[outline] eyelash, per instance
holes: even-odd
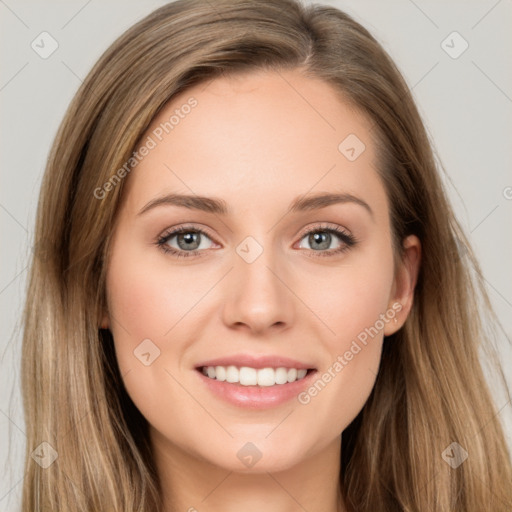
[[[183,233],[188,233],[192,232],[204,235],[211,239],[212,238],[205,230],[195,227],[183,226],[174,230],[165,233],[157,238],[155,244],[164,252],[178,258],[196,256],[201,257],[204,250],[197,250],[189,251],[177,250],[168,246],[167,243],[173,236]],[[313,233],[328,233],[336,235],[344,243],[340,248],[328,251],[320,251],[312,257],[328,257],[343,253],[358,243],[358,240],[352,235],[337,227],[328,227],[318,226],[302,234],[300,240]]]

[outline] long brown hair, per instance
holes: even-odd
[[[22,383],[28,440],[22,511],[161,511],[160,487],[147,435],[147,423],[128,397],[116,362],[110,331],[97,328],[106,305],[105,272],[111,233],[127,176],[113,183],[112,177],[128,160],[156,114],[175,94],[224,74],[250,71],[295,69],[333,85],[343,98],[370,118],[378,151],[378,169],[388,194],[396,258],[400,258],[401,242],[408,234],[416,234],[422,242],[422,261],[412,310],[403,328],[384,341],[381,367],[372,393],[359,415],[343,433],[340,484],[348,511],[503,511],[512,509],[512,468],[504,436],[479,359],[479,348],[490,346],[492,332],[485,328],[484,313],[495,322],[477,261],[449,205],[424,126],[405,81],[387,53],[364,27],[336,8],[290,0],[182,0],[162,6],[129,29],[110,46],[90,72],[69,107],[52,148],[43,181],[36,221],[36,254],[31,265],[24,318]],[[44,441],[43,449],[58,459],[45,468],[29,455]],[[445,453],[460,456],[463,448],[469,455],[457,468],[447,463]]]

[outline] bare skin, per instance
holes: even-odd
[[[420,261],[420,241],[412,235],[404,241],[404,259],[395,274],[387,195],[377,172],[369,121],[342,102],[331,86],[319,80],[306,78],[296,70],[277,73],[253,73],[235,78],[219,78],[180,93],[159,114],[148,131],[147,136],[192,96],[199,102],[129,174],[113,238],[107,276],[108,306],[101,326],[110,328],[114,336],[117,357],[128,393],[150,425],[151,438],[167,511],[280,512],[336,512],[344,509],[339,493],[341,433],[361,410],[374,386],[384,338],[402,327],[410,310]],[[316,394],[301,402],[295,397],[277,406],[256,410],[234,405],[213,394],[196,368],[201,361],[235,354],[287,356],[315,367],[318,378],[330,369],[331,380]],[[149,202],[170,193],[221,198],[230,210],[224,215],[165,203],[140,213]],[[188,227],[188,240],[201,228],[200,243],[194,246],[195,255],[179,258],[156,244],[159,237],[180,226]],[[333,192],[353,195],[360,200],[336,203],[320,208],[286,213],[295,198]],[[367,146],[352,162],[337,147],[351,133]],[[161,351],[150,365],[142,364],[133,352],[147,338]],[[262,456],[251,468],[236,455],[250,441]],[[249,264],[236,249],[250,236],[259,244],[244,246],[250,253],[262,249],[261,254]],[[181,253],[190,252],[181,235],[172,235],[163,245]],[[371,326],[378,331],[355,351],[353,342]],[[325,228],[337,228],[356,239],[355,246]],[[345,362],[341,371],[332,370],[339,355]],[[307,232],[317,233],[318,243]]]

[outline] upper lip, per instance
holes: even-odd
[[[204,361],[195,366],[199,368],[211,366],[226,366],[249,367],[260,369],[269,367],[276,368],[280,367],[302,369],[314,369],[313,364],[304,363],[287,357],[274,355],[256,356],[245,354],[237,354]]]

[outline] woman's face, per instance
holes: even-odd
[[[118,362],[128,394],[151,426],[152,440],[162,453],[187,456],[235,471],[274,471],[288,468],[338,444],[341,433],[361,410],[372,389],[378,371],[383,338],[401,328],[410,308],[420,247],[415,236],[407,240],[406,262],[395,275],[387,196],[378,174],[369,121],[347,106],[327,83],[289,71],[278,73],[253,73],[235,78],[219,78],[181,92],[155,118],[138,151],[137,162],[129,174],[111,248],[107,279],[109,311],[102,321],[113,333]],[[200,368],[210,366],[209,377]]]

